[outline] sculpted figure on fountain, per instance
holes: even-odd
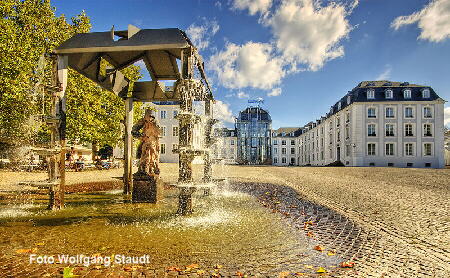
[[[137,149],[137,158],[139,158],[139,166],[138,171],[134,176],[154,176],[159,175],[160,171],[159,167],[160,147],[159,140],[160,132],[160,128],[155,118],[152,114],[152,112],[149,108],[145,113],[144,117],[140,120],[133,126],[132,133],[134,137],[138,137],[141,141]]]

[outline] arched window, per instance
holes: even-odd
[[[411,99],[411,90],[409,89],[405,89],[404,92],[404,98],[407,99]]]
[[[393,91],[391,89],[387,89],[385,92],[385,98],[388,99],[392,99],[393,97]]]

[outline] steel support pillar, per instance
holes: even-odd
[[[125,119],[124,123],[125,127],[124,144],[124,174],[123,178],[124,184],[124,194],[131,194],[133,185],[132,168],[132,146],[133,142],[132,137],[132,133],[131,133],[133,125],[133,99],[130,97],[125,99]]]

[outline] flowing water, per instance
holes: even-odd
[[[255,197],[238,191],[231,191],[218,188],[209,196],[203,196],[200,191],[194,197],[194,213],[189,216],[179,216],[175,214],[177,210],[177,191],[173,189],[165,191],[165,198],[158,204],[133,204],[121,194],[121,190],[93,193],[66,194],[66,209],[59,211],[46,211],[46,195],[36,195],[32,205],[20,204],[12,206],[10,202],[0,200],[0,248],[4,255],[0,255],[0,265],[7,265],[13,262],[29,269],[28,256],[17,255],[17,250],[34,248],[35,254],[52,255],[65,254],[72,255],[83,254],[87,255],[98,254],[104,255],[121,254],[132,256],[150,255],[151,267],[155,268],[174,266],[183,266],[195,263],[206,268],[218,264],[231,271],[241,270],[253,273],[276,273],[282,271],[305,271],[305,265],[331,267],[337,263],[338,256],[329,257],[322,253],[313,250],[314,243],[300,230],[296,229],[282,216],[262,206]]]

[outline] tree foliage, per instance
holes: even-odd
[[[43,77],[38,75],[36,69],[39,59],[44,53],[48,53],[62,42],[76,33],[87,32],[90,28],[89,18],[83,13],[71,19],[71,23],[67,22],[64,16],[56,17],[54,8],[52,8],[49,0],[1,0],[0,5],[0,115],[0,141],[9,143],[28,142],[32,140],[39,128],[39,121],[33,116],[39,113],[44,98],[40,98],[34,89],[35,84],[41,77],[49,82],[50,65],[45,69]]]
[[[125,109],[123,100],[113,93],[103,89],[90,80],[71,70],[70,69],[68,85],[66,90],[67,98],[67,131],[68,139],[72,141],[90,142],[101,146],[107,144],[111,146],[117,145],[121,138],[121,128]],[[130,66],[122,72],[131,80],[136,80],[141,77],[138,66]],[[139,115],[143,114],[140,104],[134,110]]]
[[[48,63],[42,73],[36,70],[40,58],[44,53],[49,53],[67,39],[77,33],[88,32],[91,27],[89,17],[83,12],[67,21],[64,15],[57,17],[49,0],[0,0],[0,142],[10,144],[39,142],[43,143],[49,139],[48,130],[42,123],[36,115],[42,114],[42,107],[48,115],[50,107],[50,96],[44,96],[36,88],[36,83],[50,84],[51,76],[51,63]],[[88,79],[69,69],[68,87],[66,91],[67,99],[67,135],[69,140],[102,144],[116,145],[121,135],[121,122],[124,116],[124,105],[122,100],[114,94],[103,89]],[[141,77],[138,67],[132,66],[122,71],[127,77],[134,81]],[[135,114],[139,117],[142,113],[141,106],[137,105]]]

